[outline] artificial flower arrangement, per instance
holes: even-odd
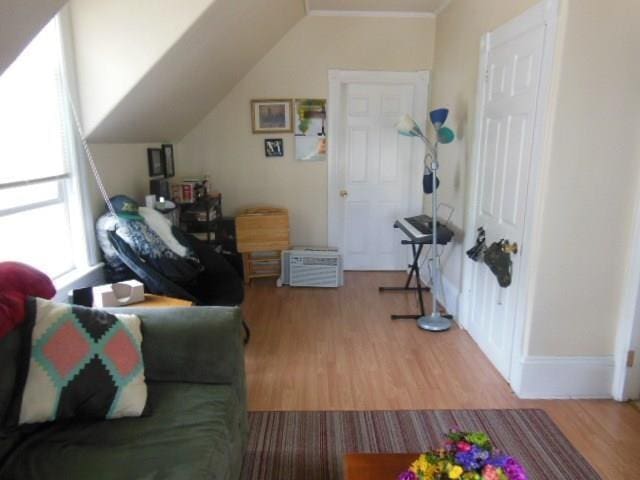
[[[523,467],[517,460],[494,449],[490,439],[486,434],[478,432],[454,432],[448,434],[444,448],[430,451],[420,455],[407,471],[400,474],[397,480],[527,480],[527,474]]]

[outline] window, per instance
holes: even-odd
[[[53,278],[57,278],[73,270],[87,265],[87,250],[79,207],[80,199],[76,192],[74,137],[64,73],[62,36],[58,18],[54,18],[37,36],[0,78],[0,261],[21,261],[43,271]]]

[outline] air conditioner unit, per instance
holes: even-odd
[[[338,287],[344,284],[342,257],[335,248],[295,247],[293,250],[282,251],[282,260],[281,276],[277,285],[289,285],[293,287]]]

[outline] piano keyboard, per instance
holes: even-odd
[[[399,228],[408,236],[410,240],[423,243],[428,243],[432,242],[431,227],[432,218],[427,215],[418,215],[418,216],[403,218],[396,220],[394,227]],[[444,245],[450,242],[453,237],[453,232],[447,227],[438,222],[437,240],[439,245]]]

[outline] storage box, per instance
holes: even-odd
[[[98,286],[93,288],[93,306],[101,308],[108,307],[115,307],[128,305],[145,301],[144,292],[144,285],[140,282],[136,280],[130,280],[117,283]]]

